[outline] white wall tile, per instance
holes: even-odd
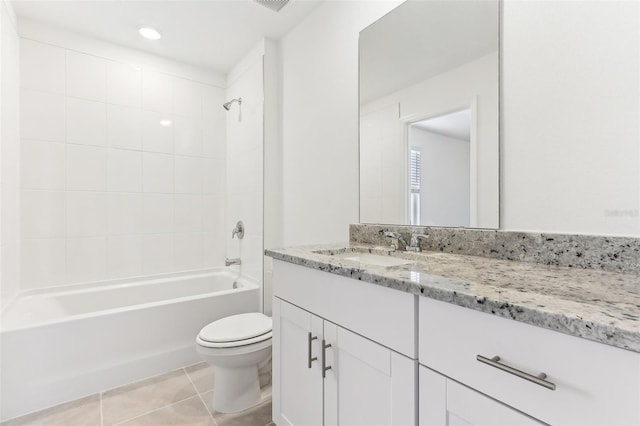
[[[20,83],[23,88],[39,90],[59,94],[65,94],[65,50],[62,48],[22,38],[20,40]]]
[[[173,193],[174,189],[174,170],[173,157],[169,155],[152,153],[143,153],[143,186],[144,192],[167,193]]]
[[[107,71],[106,70],[107,60],[94,56],[67,50],[66,53],[66,75],[67,95],[80,98],[106,102]]]
[[[203,267],[204,263],[204,242],[203,235],[200,231],[193,233],[176,233],[174,237],[175,250],[174,257],[175,261],[174,266],[176,270],[182,270],[199,269]]]
[[[142,273],[142,235],[129,235],[125,236],[107,237],[107,274],[108,278],[118,278],[140,276]]]
[[[64,96],[25,89],[21,90],[20,109],[21,137],[25,139],[32,139],[63,142],[65,141],[65,105]]]
[[[140,109],[114,105],[107,105],[107,135],[108,145],[115,148],[121,148],[135,150],[142,150],[142,117]]]
[[[109,149],[108,155],[107,176],[107,187],[108,191],[121,192],[142,192],[142,152],[117,149]]]
[[[205,195],[203,198],[203,230],[211,232],[220,231],[224,225],[224,195]]]
[[[142,74],[139,68],[130,64],[126,64],[110,61],[107,66],[107,101],[108,103],[134,107],[141,107],[142,83]]]
[[[164,113],[172,113],[172,94],[173,78],[167,75],[152,71],[143,71],[142,76],[142,109]]]
[[[75,145],[67,145],[66,150],[66,189],[73,190],[106,191],[107,149],[103,148]]]
[[[66,142],[88,145],[106,146],[107,142],[107,119],[106,104],[98,102],[74,98],[67,98],[66,127]]]
[[[23,226],[16,215],[17,229],[2,229],[3,237],[13,235],[19,248],[21,228],[24,237],[22,250],[27,255],[20,264],[25,274],[26,288],[132,276],[222,265],[226,245],[221,235],[224,217],[225,130],[227,113],[222,109],[226,90],[154,71],[140,70],[128,64],[23,39],[22,131],[22,167],[18,169],[18,151],[13,156],[2,143],[2,216],[10,217],[3,204],[12,200],[24,205]],[[5,179],[12,174],[20,177],[24,194],[20,203],[21,189],[5,190]],[[171,120],[171,126],[161,126],[161,120]]]
[[[143,209],[142,232],[146,234],[155,233],[166,233],[174,231],[174,196],[169,194],[143,194]]]
[[[203,159],[203,193],[208,194],[223,194],[225,190],[225,161],[222,159]]]
[[[10,242],[17,243],[20,237],[21,225],[21,213],[20,208],[21,204],[20,200],[21,191],[8,182],[2,182],[2,186],[0,192],[2,198],[0,207],[1,211],[1,216],[0,225],[1,229],[0,233],[3,242]]]
[[[225,159],[226,151],[225,143],[226,133],[224,120],[216,122],[207,117],[202,121],[203,131],[203,156],[212,158]]]
[[[203,184],[204,182],[202,158],[184,157],[175,156],[174,159],[175,189],[175,193],[192,194],[201,194],[203,191]]]
[[[143,201],[141,194],[117,194],[113,193],[108,195],[108,233],[111,235],[140,234],[142,230]]]
[[[174,121],[171,115],[147,111],[141,112],[142,128],[142,141],[144,151],[153,152],[170,153],[174,153]],[[166,119],[171,123],[163,125]]]
[[[67,237],[78,237],[101,236],[106,235],[107,231],[107,219],[108,195],[104,193],[73,191],[68,191],[66,195],[66,233]]]
[[[214,232],[203,232],[204,244],[203,262],[205,267],[216,267],[224,265],[225,251],[225,243],[220,233]]]
[[[225,159],[226,120],[228,112],[223,109],[222,104],[226,102],[224,90],[213,86],[204,86],[203,113],[203,154],[208,157]]]
[[[200,156],[202,155],[203,136],[202,127],[202,120],[198,118],[186,117],[174,117],[173,124],[174,146],[174,153],[179,155]]]
[[[178,115],[194,117],[201,117],[203,109],[203,89],[205,85],[190,80],[179,78],[174,78],[173,83],[173,112]]]
[[[173,234],[157,234],[153,235],[147,235],[143,236],[143,247],[142,252],[143,274],[149,274],[167,272],[173,270],[174,266],[174,238]]]
[[[65,280],[66,250],[65,251],[66,243],[64,238],[57,238],[55,239],[27,239],[21,241],[21,286],[23,289],[63,284]]]
[[[105,279],[107,277],[106,272],[106,237],[95,237],[93,238],[71,238],[67,239],[67,251],[66,282],[71,283],[91,282]]]
[[[0,283],[3,283],[0,287],[0,298],[4,307],[19,289],[20,283],[20,247],[18,242],[11,243],[6,242],[0,246],[0,262],[2,266],[0,270]]]
[[[202,231],[203,227],[203,197],[196,195],[174,195],[175,228],[175,232],[191,232]]]
[[[64,143],[23,140],[21,144],[21,157],[20,161],[21,183],[22,188],[29,189],[38,189],[61,190],[65,189],[65,147]]]
[[[21,190],[21,238],[45,238],[64,237],[65,233],[65,222],[64,218],[65,206],[65,197],[63,191],[44,191]]]
[[[213,120],[223,121],[223,128],[224,126],[224,121],[226,118],[226,112],[222,106],[226,101],[225,95],[225,90],[221,88],[209,85],[201,85],[203,104],[203,115],[208,120],[215,119]]]

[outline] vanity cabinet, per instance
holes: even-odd
[[[277,425],[531,425],[542,424],[565,425],[640,425],[640,353],[630,351],[448,303],[274,259],[273,415]],[[563,318],[550,314],[538,318],[561,326]]]
[[[446,424],[431,421],[446,411],[472,424],[477,421],[483,424],[498,424],[506,413],[512,417],[526,412],[525,420],[514,424],[529,424],[529,417],[544,423],[558,425],[640,425],[640,354],[446,303],[421,297],[419,302],[420,424]],[[478,410],[465,411],[467,418],[459,409],[465,406],[456,402],[469,399],[469,406],[486,407]],[[488,418],[480,414],[485,408]],[[545,372],[546,378],[536,377]],[[445,410],[442,400],[446,396]]]
[[[416,359],[404,355],[373,339],[366,333],[370,326],[360,320],[362,316],[374,324],[400,307],[405,311],[397,311],[398,317],[415,317],[415,302],[412,295],[382,288],[376,288],[357,281],[291,265],[274,265],[274,290],[273,313],[274,328],[273,347],[273,417],[278,425],[416,425]],[[415,337],[405,343],[392,336],[389,330],[376,336],[388,343],[415,350]],[[376,311],[388,296],[391,301],[391,310]],[[335,306],[347,303],[350,309],[333,311]],[[332,292],[333,285],[337,285],[338,293]],[[335,316],[324,316],[328,312],[333,312]],[[366,293],[372,290],[371,301]],[[328,304],[324,308],[318,300]],[[395,299],[398,294],[407,297]],[[306,309],[311,305],[316,311]]]
[[[518,426],[539,425],[543,424],[491,398],[437,373],[421,365],[419,369],[420,419],[419,426],[460,426],[467,425]]]

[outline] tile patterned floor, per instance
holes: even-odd
[[[262,399],[260,404],[240,414],[226,414],[214,412],[211,407],[213,382],[213,368],[204,362],[114,389],[1,423],[0,426],[114,426],[157,426],[161,425],[184,426],[275,426],[271,422],[271,389],[269,385],[262,389]]]

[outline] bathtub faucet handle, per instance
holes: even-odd
[[[244,225],[242,220],[238,221],[235,227],[232,231],[232,239],[237,235],[239,239],[243,239],[244,235]]]

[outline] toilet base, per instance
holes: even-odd
[[[257,364],[252,366],[235,368],[228,367],[214,366],[214,387],[212,407],[216,412],[227,413],[235,413],[243,411],[259,403],[261,396]]]

